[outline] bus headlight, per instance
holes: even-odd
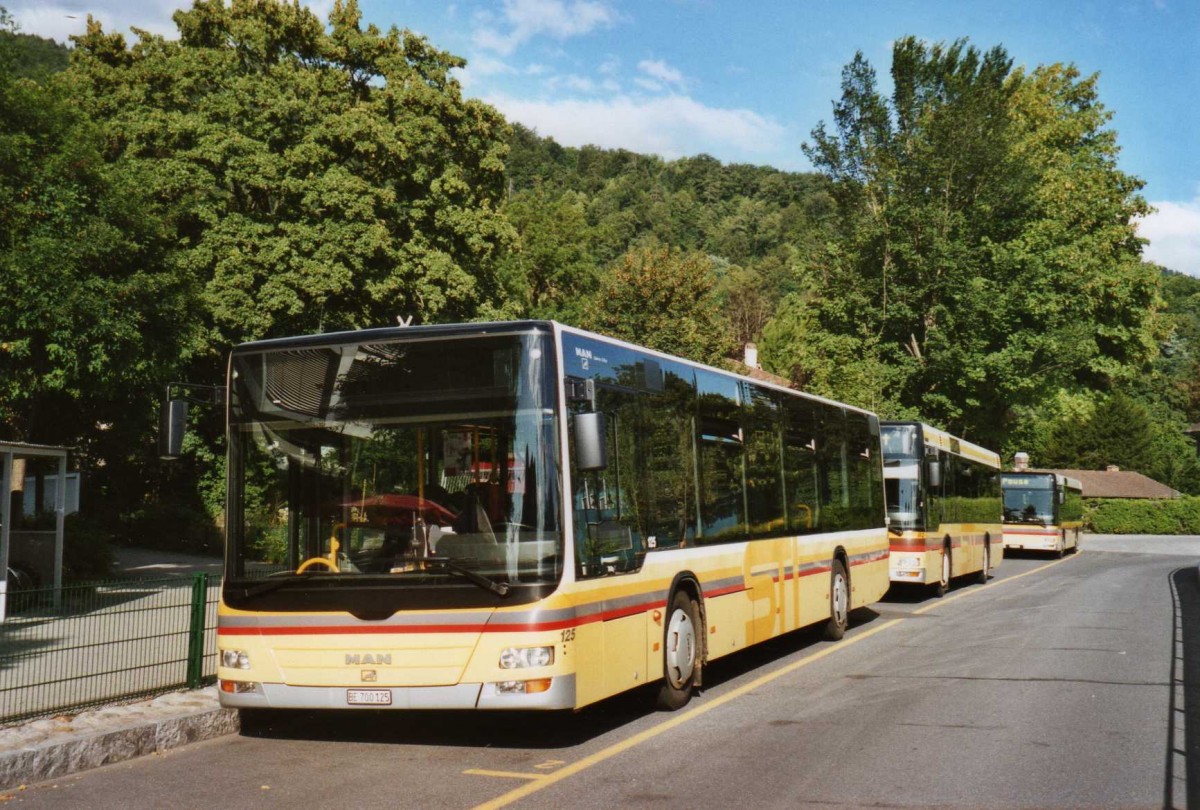
[[[554,646],[538,646],[537,647],[515,648],[506,648],[500,653],[499,667],[505,669],[512,669],[550,666],[554,661]]]
[[[237,669],[250,669],[251,667],[249,658],[246,652],[239,650],[223,650],[220,651],[221,661],[221,665],[226,668]]]

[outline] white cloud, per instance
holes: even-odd
[[[1164,201],[1150,203],[1157,211],[1138,222],[1138,232],[1140,236],[1149,240],[1143,254],[1145,258],[1169,269],[1200,277],[1200,196],[1189,202],[1176,202]]]
[[[547,89],[554,92],[562,88],[579,93],[592,94],[597,91],[596,83],[588,78],[572,74],[549,77],[544,83]]]
[[[116,0],[101,0],[97,2],[76,2],[72,0],[61,0],[61,2],[42,3],[14,2],[9,5],[9,11],[17,23],[21,32],[50,38],[65,44],[71,35],[83,35],[86,31],[86,22],[89,15],[100,21],[106,32],[125,34],[127,40],[133,39],[129,31],[132,26],[168,37],[178,36],[171,15],[185,3],[174,0],[137,0],[125,4]]]
[[[516,69],[503,61],[486,55],[479,55],[468,60],[467,70],[477,76],[490,76],[517,73]]]
[[[479,47],[508,56],[518,47],[538,35],[546,35],[561,40],[589,33],[597,28],[611,26],[617,19],[617,13],[605,3],[598,0],[574,0],[568,3],[563,0],[505,0],[502,21],[493,27],[478,29],[474,35],[474,42]],[[491,20],[480,18],[479,24],[491,24]]]
[[[643,77],[637,77],[632,80],[636,86],[653,93],[661,93],[664,89],[663,85],[651,79]]]
[[[129,30],[134,27],[171,39],[178,38],[178,31],[172,19],[175,10],[192,7],[192,0],[50,0],[10,0],[4,5],[17,23],[21,32],[50,38],[66,44],[70,36],[85,34],[88,15],[100,21],[105,31],[125,35],[127,43],[136,39]],[[301,3],[325,21],[333,7],[333,0],[308,0]]]
[[[621,96],[603,100],[534,101],[503,96],[492,96],[484,100],[500,109],[510,120],[518,121],[567,146],[597,145],[606,148],[622,148],[644,153],[654,153],[669,159],[706,152],[729,160],[768,162],[785,147],[785,130],[781,125],[750,110],[711,108],[684,96],[641,98]]]
[[[682,87],[684,83],[683,74],[678,70],[668,65],[662,60],[643,60],[638,63],[638,69],[653,79],[668,85]]]

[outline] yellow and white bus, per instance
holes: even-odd
[[[242,708],[573,709],[647,683],[657,683],[658,704],[670,710],[686,703],[709,661],[800,627],[823,622],[830,638],[842,636],[852,610],[880,599],[889,583],[878,419],[870,413],[550,322],[525,322],[384,329],[257,342],[234,349],[228,369],[229,479],[226,571],[219,614],[219,689],[223,705]]]
[[[895,583],[929,585],[938,597],[944,595],[953,578],[974,574],[980,583],[986,582],[990,572],[999,566],[1003,558],[1002,502],[999,455],[921,422],[884,422],[881,427],[890,539],[890,580]]]
[[[1079,480],[1053,472],[1023,471],[1002,474],[1004,501],[1004,546],[1013,549],[1051,551],[1061,558],[1067,550],[1077,551],[1081,543],[1083,520],[1082,486]]]

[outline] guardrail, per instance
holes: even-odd
[[[151,695],[185,687],[195,688],[216,678],[216,610],[221,580],[202,572],[189,576],[118,580],[8,592],[8,617],[0,626],[0,725]]]

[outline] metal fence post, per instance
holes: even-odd
[[[198,688],[201,684],[203,673],[204,638],[208,583],[208,573],[198,572],[193,575],[190,624],[188,636],[187,677],[188,688]]]

